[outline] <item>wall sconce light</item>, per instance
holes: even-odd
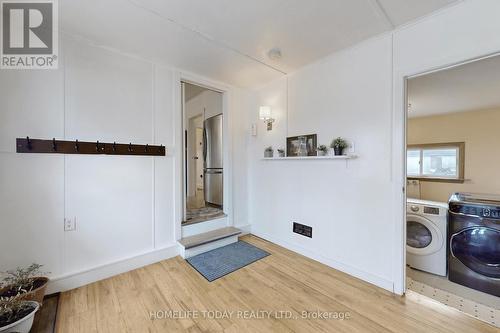
[[[267,129],[268,131],[272,130],[272,123],[276,120],[272,118],[271,106],[261,106],[259,110],[259,118],[264,121],[267,125]]]

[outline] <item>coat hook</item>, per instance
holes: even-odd
[[[146,154],[148,151],[148,144],[146,144],[145,149]]]
[[[129,143],[128,150],[130,152],[132,152],[132,145],[133,144]]]
[[[30,151],[32,148],[32,144],[30,139],[29,136],[26,137],[27,141],[27,146]]]
[[[97,140],[96,145],[96,151],[99,151],[99,140]]]
[[[113,152],[116,152],[116,142],[114,142],[112,148]]]
[[[55,138],[53,138],[52,143],[52,145],[53,151],[57,151],[56,141]]]
[[[79,144],[77,139],[75,142],[75,149],[78,153],[79,149]]]

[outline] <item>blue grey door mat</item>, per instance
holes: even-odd
[[[210,282],[215,280],[270,255],[269,253],[250,244],[242,241],[239,241],[189,258],[185,260],[203,276]]]

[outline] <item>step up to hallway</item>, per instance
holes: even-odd
[[[179,242],[181,249],[181,255],[183,258],[187,258],[233,243],[238,241],[238,235],[242,233],[240,229],[233,227],[225,227],[219,229],[183,238]]]

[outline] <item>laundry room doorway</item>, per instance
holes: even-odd
[[[406,255],[406,292],[414,297],[431,298],[496,326],[500,327],[500,247],[500,188],[500,154],[495,153],[500,145],[500,132],[497,128],[500,121],[500,57],[496,55],[413,76],[406,78],[406,192],[406,223],[405,227]]]

